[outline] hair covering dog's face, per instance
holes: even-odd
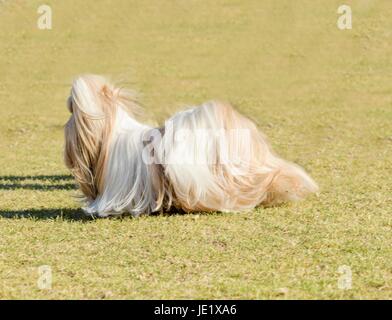
[[[113,101],[113,88],[103,77],[88,75],[77,78],[73,83],[70,96],[67,101],[67,107],[71,114],[70,118],[65,127],[65,164],[71,171],[75,177],[84,195],[89,199],[95,199],[98,193],[103,190],[103,183],[106,161],[108,153],[108,139],[111,134],[113,123],[114,112]]]

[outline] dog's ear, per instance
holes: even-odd
[[[132,117],[140,117],[143,115],[143,111],[141,107],[138,103],[138,95],[135,91],[125,88],[117,86],[111,84],[107,84],[109,85],[104,85],[101,91],[106,101],[110,101],[113,106],[120,108],[126,112]]]

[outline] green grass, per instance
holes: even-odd
[[[392,298],[392,40],[392,7],[389,0],[370,1],[366,0],[346,1],[353,9],[353,30],[340,31],[336,26],[337,10],[342,1],[301,0],[197,1],[92,1],[46,1],[53,8],[53,31],[37,30],[37,9],[41,1],[0,1],[0,298],[206,298],[349,299]],[[320,195],[300,203],[242,213],[159,216],[132,218],[91,220],[83,216],[74,197],[73,182],[62,162],[63,126],[68,117],[65,102],[73,76],[86,72],[110,75],[143,93],[142,102],[149,118],[160,120],[184,105],[200,103],[213,98],[229,100],[243,113],[252,118],[267,135],[279,154],[304,166],[322,187]],[[53,274],[52,290],[42,290],[37,287],[37,267],[50,264]],[[339,269],[344,264],[352,269],[352,290],[338,289]]]

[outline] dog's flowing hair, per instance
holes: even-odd
[[[251,121],[237,112],[228,104],[214,101],[177,113],[158,128],[148,126],[136,121],[139,107],[132,92],[115,86],[103,77],[94,75],[84,75],[75,79],[67,104],[71,116],[65,127],[65,163],[74,176],[84,196],[86,213],[101,216],[129,213],[135,216],[168,209],[172,206],[185,211],[242,211],[261,205],[268,206],[302,199],[308,194],[317,192],[318,186],[301,167],[280,158],[273,153],[264,136]]]

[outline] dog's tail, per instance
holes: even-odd
[[[275,205],[289,201],[296,201],[304,199],[307,195],[318,192],[319,188],[315,181],[306,173],[304,169],[297,165],[273,156],[273,159],[269,160],[272,161],[275,168],[270,175],[270,181],[267,188],[266,196],[262,204],[268,206]],[[271,166],[271,163],[267,164]]]

